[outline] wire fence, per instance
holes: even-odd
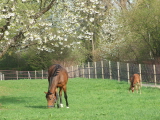
[[[109,61],[100,61],[98,62],[89,62],[80,66],[75,66],[69,67],[67,68],[70,78],[80,77],[87,78],[95,78],[110,79],[114,79],[120,81],[125,81],[129,83],[129,80],[131,75],[136,73],[140,74],[141,79],[144,85],[145,84],[153,84],[155,85],[160,84],[160,64],[142,64],[128,63]]]
[[[108,79],[114,79],[120,81],[127,81],[129,82],[130,75],[134,74],[135,73],[139,73],[141,77],[143,83],[148,84],[153,84],[155,85],[160,84],[160,64],[140,64],[128,63],[109,61],[100,61],[98,62],[89,62],[85,64],[74,66],[68,67],[66,68],[68,72],[69,76],[69,78],[81,77],[84,78],[92,78],[99,79],[97,78]],[[23,71],[5,70],[0,70],[0,80],[10,80],[29,79],[47,79],[48,75],[47,70],[35,71]]]

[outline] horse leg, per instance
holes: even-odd
[[[60,107],[59,102],[59,96],[57,90],[56,92],[56,96],[57,108],[59,108]]]
[[[60,107],[63,107],[62,100],[62,89],[61,87],[59,91],[60,101]]]
[[[131,90],[132,92],[132,86],[130,84],[129,90],[129,94]]]
[[[66,87],[67,86],[63,87],[64,95],[64,96],[66,103],[66,107],[69,108],[68,99]]]
[[[141,83],[139,83],[138,88],[141,95]]]
[[[138,94],[138,84],[136,82],[135,87],[135,88]]]

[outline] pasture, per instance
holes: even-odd
[[[69,79],[68,84],[68,94],[69,110],[65,106],[65,101],[63,96],[63,101],[64,107],[59,109],[55,108],[47,109],[47,102],[45,96],[44,91],[47,91],[48,87],[48,80],[27,80],[29,79],[21,80],[14,80],[0,81],[0,120],[160,120],[160,89],[156,88],[146,87],[142,87],[142,94],[132,93],[128,93],[129,84],[126,82],[119,82],[115,80],[97,79],[73,78],[75,79]]]

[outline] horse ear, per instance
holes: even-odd
[[[46,94],[47,94],[47,92],[43,92]]]

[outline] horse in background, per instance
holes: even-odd
[[[138,90],[139,91],[141,95],[141,84],[140,75],[138,74],[133,74],[130,78],[130,85],[129,92],[131,89],[133,94],[134,90],[134,88],[137,92],[138,94]]]
[[[57,64],[53,64],[55,65],[50,66],[48,70],[48,80],[49,84],[48,88],[48,92],[45,92],[47,101],[48,108],[54,107],[55,105],[53,104],[57,103],[57,108],[62,107],[63,107],[62,100],[62,89],[64,92],[64,96],[66,103],[66,107],[69,108],[68,104],[67,95],[67,86],[68,78],[68,74],[65,68],[64,69],[61,65]],[[60,105],[59,102],[59,96],[60,98]],[[58,87],[59,89],[59,94],[58,91]]]

